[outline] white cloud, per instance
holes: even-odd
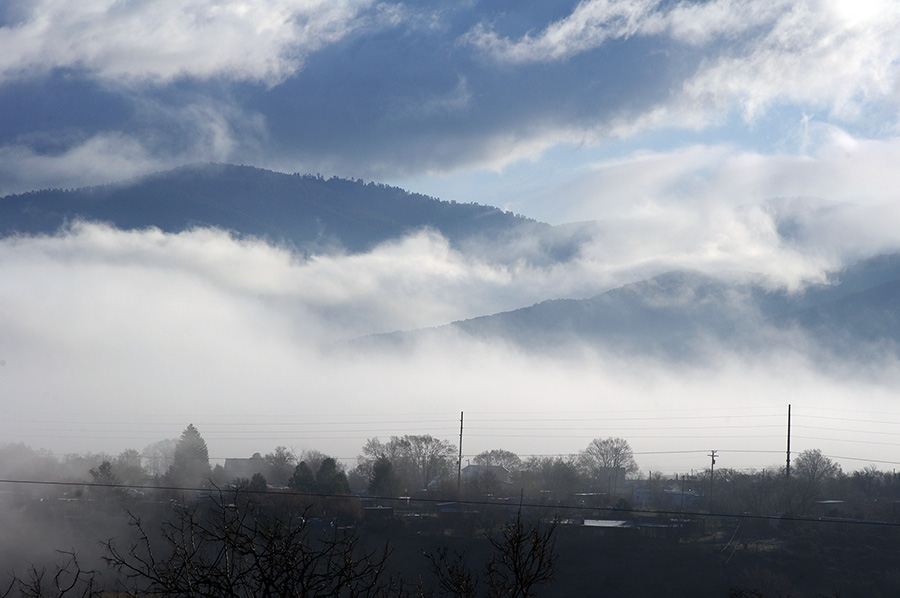
[[[590,0],[579,3],[571,15],[548,26],[537,35],[528,34],[516,41],[500,37],[492,30],[482,25],[477,26],[462,38],[463,43],[468,43],[498,60],[511,63],[548,62],[559,60],[598,47],[608,40],[628,37],[640,32],[659,0]]]
[[[506,288],[514,295],[562,293],[565,284],[613,269],[610,263],[572,262],[563,273],[532,268],[490,266],[450,250],[442,240],[426,233],[355,256],[331,256],[302,261],[285,249],[254,241],[239,241],[220,231],[199,230],[173,235],[154,231],[124,232],[90,224],[56,236],[4,239],[0,244],[0,278],[17,282],[0,288],[0,385],[8,402],[2,427],[4,438],[64,452],[117,451],[177,435],[189,421],[198,425],[216,458],[270,451],[277,444],[309,447],[352,458],[368,436],[428,432],[453,440],[459,411],[468,414],[466,454],[501,446],[527,454],[579,451],[593,436],[620,435],[630,439],[636,451],[696,449],[697,439],[683,434],[668,422],[635,423],[635,411],[732,409],[745,412],[763,396],[767,407],[780,413],[784,403],[892,410],[891,394],[900,371],[887,366],[875,379],[861,380],[847,372],[824,373],[801,352],[741,357],[725,353],[710,368],[671,365],[634,356],[601,354],[577,347],[551,355],[530,354],[505,346],[453,337],[427,337],[406,351],[343,351],[325,347],[364,322],[370,327],[441,321],[454,313],[495,310]],[[767,439],[730,433],[719,437],[719,449],[767,449]],[[642,466],[693,468],[688,457],[673,463],[641,458]],[[757,454],[743,454],[732,466],[768,466]],[[572,416],[576,423],[547,423],[554,417]],[[609,422],[612,413],[627,421]]]
[[[590,172],[576,176],[567,182],[550,186],[513,208],[527,213],[552,204],[558,221],[598,220],[604,240],[593,247],[585,263],[601,263],[624,269],[646,267],[645,272],[688,265],[704,270],[730,269],[765,273],[792,285],[802,278],[814,278],[824,270],[871,254],[900,249],[900,235],[893,223],[900,222],[899,179],[894,165],[900,158],[900,137],[881,140],[856,138],[829,124],[811,123],[804,154],[761,154],[725,145],[707,146],[698,145],[667,152],[638,152],[629,157],[601,162]],[[779,221],[791,221],[798,228],[797,237],[785,241],[777,231]]]
[[[42,188],[75,187],[84,186],[134,176],[178,164],[170,158],[154,158],[138,140],[118,133],[97,134],[60,154],[40,154],[28,147],[20,145],[10,145],[0,148],[0,195],[27,191]]]
[[[570,15],[549,25],[536,34],[529,33],[517,40],[501,37],[481,23],[462,38],[462,42],[472,45],[495,60],[511,63],[550,62],[567,59],[575,55],[593,50],[611,40],[624,39],[634,36],[664,35],[681,42],[701,45],[720,38],[733,39],[748,31],[761,26],[772,26],[796,4],[785,0],[770,1],[746,0],[716,0],[701,3],[685,1],[669,6],[663,6],[659,0],[588,0],[579,3]]]
[[[105,79],[164,83],[182,77],[241,79],[275,84],[298,69],[309,54],[342,38],[357,28],[372,23],[360,15],[372,3],[367,0],[274,0],[263,2],[192,0],[174,3],[158,0],[139,2],[120,2],[113,0],[86,0],[78,2],[63,0],[36,0],[30,4],[27,18],[0,28],[0,47],[4,48],[0,61],[0,78],[6,79],[57,68],[85,69]],[[393,17],[386,13],[388,24]]]
[[[530,33],[518,39],[504,38],[482,24],[472,30],[462,39],[495,61],[517,64],[560,61],[597,48],[614,39],[651,36],[703,48],[709,53],[694,72],[663,102],[633,114],[614,114],[584,128],[583,139],[602,139],[610,135],[629,136],[645,128],[672,127],[702,128],[716,123],[731,110],[739,110],[747,120],[754,120],[775,104],[791,103],[819,110],[846,121],[866,121],[869,104],[887,103],[896,114],[900,68],[900,39],[894,34],[900,22],[900,6],[893,2],[873,0],[858,7],[841,0],[805,0],[800,2],[741,0],[717,0],[701,3],[684,1],[668,7],[651,0],[590,0],[580,3],[569,16],[534,34]]]
[[[738,105],[750,120],[776,102],[791,102],[823,109],[842,119],[857,120],[864,117],[864,111],[869,102],[888,101],[895,105],[899,75],[900,43],[895,33],[900,17],[900,6],[891,2],[878,3],[878,9],[852,14],[842,10],[842,2],[794,2],[766,32],[743,51],[739,50],[709,62],[684,84],[685,102],[700,102],[714,108]]]
[[[196,162],[251,162],[261,151],[266,138],[265,121],[260,115],[244,113],[227,102],[202,98],[178,107],[168,107],[149,100],[135,98],[138,118],[164,128],[169,127],[183,132],[176,148],[170,136],[160,133],[153,128],[136,133],[117,132],[101,132],[88,136],[77,135],[63,151],[47,153],[34,150],[28,139],[18,139],[0,148],[0,195],[23,192],[37,189],[63,187],[70,188],[107,183]]]

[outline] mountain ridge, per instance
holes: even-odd
[[[457,321],[436,328],[394,332],[365,339],[365,344],[385,342],[396,346],[426,334],[460,333],[475,339],[508,343],[526,350],[553,351],[574,343],[615,351],[658,356],[679,360],[702,359],[721,348],[763,351],[796,341],[798,333],[819,352],[833,356],[870,358],[877,353],[900,355],[900,253],[878,255],[832,273],[829,282],[813,284],[794,292],[767,286],[764,278],[751,274],[733,281],[692,270],[676,270],[618,287],[584,299],[551,299],[513,310]]]
[[[303,251],[342,249],[352,252],[365,251],[382,242],[424,228],[434,228],[455,244],[476,237],[497,235],[523,228],[546,232],[551,226],[483,204],[448,202],[387,185],[309,175],[279,173],[255,167],[223,164],[193,164],[117,183],[72,189],[45,189],[0,198],[0,235],[23,233],[53,233],[68,221],[79,219],[107,222],[119,228],[129,230],[154,226],[168,232],[178,232],[198,226],[214,226],[239,233],[288,242]]]

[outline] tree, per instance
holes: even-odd
[[[159,530],[150,529],[136,516],[131,521],[137,540],[122,548],[113,541],[103,543],[107,553],[106,561],[119,575],[116,595],[170,597],[193,596],[240,597],[258,596],[289,597],[382,597],[399,594],[393,580],[386,579],[385,566],[389,550],[364,550],[354,532],[316,529],[308,526],[309,517],[285,515],[267,511],[239,493],[217,496],[204,508],[183,508],[178,511],[175,520],[163,524]]]
[[[840,466],[827,457],[818,449],[808,449],[800,453],[794,460],[792,467],[792,482],[790,486],[790,504],[792,511],[800,513],[808,513],[811,509],[814,501],[820,498],[826,483],[838,476],[841,472]]]
[[[113,485],[120,483],[118,479],[112,471],[112,467],[110,461],[107,460],[102,462],[98,467],[92,468],[89,472],[92,477],[94,484]]]
[[[295,467],[297,460],[293,452],[283,446],[277,446],[274,452],[265,455],[265,460],[267,465],[268,475],[273,485],[280,486],[286,485]]]
[[[142,456],[136,449],[127,449],[116,457],[112,464],[113,471],[118,478],[127,484],[133,484],[140,483],[143,479],[145,475],[145,470],[142,464]]]
[[[625,474],[632,474],[639,471],[638,467],[629,444],[625,439],[613,437],[602,439],[596,438],[580,453],[578,463],[586,475],[597,482],[606,484],[608,492],[613,493],[617,492],[621,472]]]
[[[312,471],[305,461],[301,461],[296,467],[290,479],[289,478],[288,484],[291,489],[299,492],[312,493],[316,491],[316,480]]]
[[[248,490],[255,493],[262,492],[266,492],[268,488],[268,484],[266,479],[262,474],[257,472],[253,474],[252,478],[251,478],[247,487]]]
[[[174,450],[172,464],[166,474],[166,480],[169,485],[180,487],[194,488],[206,484],[211,474],[207,445],[193,424],[189,424],[182,434]]]
[[[83,568],[74,552],[59,552],[66,557],[66,562],[57,564],[52,571],[33,565],[29,566],[26,579],[13,576],[6,588],[0,588],[0,598],[11,598],[15,595],[25,598],[42,598],[46,597],[63,598],[67,597],[76,598],[103,598],[104,594],[100,573],[94,570],[88,570]]]
[[[510,451],[501,449],[495,449],[480,453],[473,458],[473,463],[477,465],[490,466],[501,466],[511,473],[515,473],[521,470],[523,466],[521,458],[516,454]]]
[[[451,468],[456,451],[455,445],[446,441],[435,438],[430,435],[405,435],[402,439],[405,452],[414,465],[422,483],[422,487],[427,489],[432,481],[447,473]]]
[[[315,476],[316,490],[319,494],[331,495],[344,494],[349,494],[349,484],[345,473],[339,468],[335,459],[331,457],[326,457],[322,462]]]
[[[145,447],[142,452],[142,456],[147,464],[148,473],[152,476],[156,477],[163,476],[171,466],[173,461],[175,448],[178,443],[178,439],[166,439],[151,444]]]
[[[303,451],[300,457],[300,461],[305,461],[309,468],[314,472],[318,470],[325,458],[329,457],[324,453],[314,449],[308,449]]]
[[[487,595],[491,598],[511,597],[524,598],[534,596],[535,589],[552,581],[556,573],[555,522],[548,526],[526,525],[519,513],[514,521],[504,525],[498,536],[487,536],[493,550],[484,566],[484,574],[481,578],[467,563],[464,554],[456,553],[451,557],[446,547],[425,554],[437,579],[439,595],[457,598],[473,598],[481,594],[478,590],[483,579],[487,584]]]
[[[369,439],[363,449],[363,454],[358,456],[356,472],[367,479],[371,477],[372,469],[377,459],[386,458],[392,463],[393,470],[400,480],[401,486],[408,489],[417,487],[428,488],[432,482],[454,469],[456,450],[455,445],[428,435],[405,435],[401,437],[392,436],[388,442],[382,442],[376,438]]]
[[[387,457],[383,456],[376,460],[372,468],[372,472],[368,484],[368,492],[374,496],[389,497],[397,496],[400,489],[400,481],[394,472],[393,465]]]
[[[582,478],[573,460],[560,457],[553,458],[549,457],[532,457],[524,465],[519,477],[523,487],[536,491],[548,490],[563,495],[576,491],[582,486]]]
[[[392,436],[388,442],[383,442],[376,438],[369,438],[363,448],[362,454],[357,457],[357,466],[355,470],[358,475],[364,479],[371,480],[374,464],[380,459],[385,459],[391,463],[393,472],[397,476],[400,486],[406,488],[417,485],[418,476],[415,465],[412,461],[409,454],[409,443],[399,437]]]

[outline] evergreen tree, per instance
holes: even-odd
[[[400,483],[399,478],[394,471],[393,465],[388,457],[382,456],[375,461],[372,467],[372,471],[368,486],[368,492],[375,496],[390,497],[395,496],[399,493]]]
[[[293,473],[288,482],[289,487],[294,491],[312,493],[316,491],[316,480],[314,474],[305,461],[301,461],[295,468]]]
[[[260,473],[254,473],[252,477],[249,482],[247,489],[252,492],[266,492],[268,488],[268,485],[265,477]]]
[[[166,475],[166,483],[173,486],[192,488],[207,484],[211,475],[207,445],[193,424],[189,424],[182,434],[174,450],[173,462]]]
[[[322,461],[315,477],[317,493],[328,495],[343,494],[349,494],[349,483],[346,474],[338,468],[336,460],[332,457],[328,457]]]

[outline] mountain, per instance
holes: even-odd
[[[802,344],[804,349],[850,359],[871,359],[886,353],[900,356],[900,253],[874,257],[832,274],[827,283],[811,285],[795,293],[769,286],[764,278],[757,276],[716,277],[692,271],[675,271],[613,289],[590,298],[550,300],[516,310],[456,322],[438,329],[386,335],[382,338],[396,344],[427,334],[458,333],[476,338],[514,344],[526,350],[556,350],[568,346],[583,344],[621,353],[652,355],[678,360],[691,360],[710,355],[723,348],[762,351],[787,344]]]
[[[0,236],[19,233],[47,234],[76,219],[106,222],[125,230],[156,227],[168,232],[178,232],[194,227],[212,226],[293,245],[303,251],[345,250],[352,252],[364,251],[380,243],[423,228],[436,229],[454,244],[501,243],[505,236],[519,235],[522,230],[545,239],[544,250],[561,259],[577,250],[570,233],[554,234],[554,227],[486,205],[443,201],[390,186],[336,178],[326,179],[313,175],[284,174],[246,166],[208,164],[187,166],[120,183],[69,190],[44,190],[0,198]]]

